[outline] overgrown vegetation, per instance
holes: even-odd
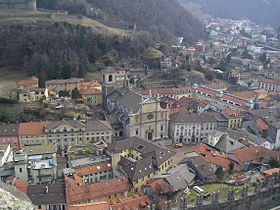
[[[87,27],[80,25],[76,25],[65,22],[39,22],[30,22],[23,24],[14,24],[10,23],[2,24],[0,28],[0,64],[4,66],[20,66],[30,75],[35,75],[39,77],[42,85],[46,79],[70,78],[70,76],[77,77],[83,77],[88,68],[91,72],[93,64],[97,61],[104,61],[104,63],[114,65],[114,61],[111,61],[111,57],[106,56],[112,49],[115,53],[115,60],[121,61],[122,60],[134,58],[145,51],[152,43],[152,39],[147,32],[133,32],[128,35],[108,34],[104,34],[96,33],[91,27]]]
[[[178,4],[177,0],[151,0],[147,1],[131,0],[38,0],[38,6],[43,8],[68,10],[71,14],[82,14],[116,27],[129,28],[133,29],[136,25],[136,30],[144,30],[150,32],[156,40],[167,41],[174,40],[175,36],[181,36],[185,37],[185,41],[190,42],[196,41],[199,35],[202,34],[203,30],[202,24],[196,19],[191,16],[185,9]]]

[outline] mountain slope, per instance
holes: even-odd
[[[145,30],[150,32],[157,39],[163,41],[169,41],[176,36],[181,36],[185,37],[187,41],[191,42],[195,41],[202,32],[203,28],[200,22],[182,7],[178,4],[177,0],[78,0],[74,1],[68,0],[39,0],[38,5],[41,7],[52,9],[64,9],[69,11],[72,13],[80,13],[92,16],[99,21],[109,24],[118,25],[125,27],[129,25],[136,25],[137,30]]]
[[[206,13],[217,17],[230,18],[238,19],[241,18],[247,18],[259,24],[266,25],[270,25],[276,27],[280,26],[280,0],[178,0],[181,2],[186,3],[193,3],[197,4],[201,6],[201,10]]]

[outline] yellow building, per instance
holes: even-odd
[[[68,79],[63,79],[47,80],[45,83],[45,87],[49,89],[50,90],[58,89],[59,90],[71,91],[76,88],[79,90],[81,90],[83,86],[84,80],[83,78],[72,78]]]
[[[38,87],[38,85],[39,79],[37,77],[34,76],[30,77],[31,78],[25,80],[21,80],[16,83],[18,89],[23,89],[27,87],[36,87],[34,88]]]
[[[112,128],[110,124],[106,121],[94,120],[89,120],[84,123],[79,121],[71,120],[64,120],[62,121],[41,122],[21,123],[19,125],[19,136],[20,146],[23,147],[27,145],[56,145],[58,152],[66,152],[70,146],[75,145],[86,145],[92,144],[101,140],[105,141],[107,143],[112,143]]]
[[[228,119],[228,129],[236,129],[241,128],[242,124],[243,117],[240,113],[229,108],[226,109],[221,112],[225,115],[224,116]]]
[[[146,140],[144,140],[138,137],[131,137],[126,139],[114,142],[108,145],[108,147],[106,151],[109,156],[111,156],[112,162],[113,172],[116,172],[117,169],[123,172],[125,176],[128,176],[130,180],[133,184],[133,192],[140,192],[142,187],[149,179],[161,174],[169,169],[172,165],[175,152],[169,150],[158,146]]]
[[[94,106],[101,105],[103,102],[102,94],[102,90],[97,89],[93,89],[89,88],[90,89],[84,89],[80,91],[80,93],[84,101],[84,103],[89,104]]]
[[[18,91],[18,95],[19,101],[23,102],[27,102],[36,101],[41,99],[45,99],[48,98],[48,89],[44,88],[39,88],[30,86],[28,87],[27,87]]]

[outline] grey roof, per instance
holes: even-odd
[[[109,160],[110,160],[110,157],[108,156],[92,156],[90,157],[80,158],[72,160],[69,160],[69,167],[71,167],[76,168],[88,165],[91,165],[102,162]]]
[[[65,185],[63,184],[46,184],[42,185],[29,185],[27,189],[27,194],[33,204],[37,205],[52,204],[64,204],[66,203],[65,192]]]
[[[227,121],[227,119],[220,113],[211,112],[201,113],[190,113],[187,111],[183,111],[185,112],[178,112],[170,116],[170,120],[174,122],[181,123],[214,123],[218,121]]]
[[[108,99],[111,101],[113,101],[117,102],[124,107],[129,111],[131,111],[134,113],[135,113],[139,110],[141,105],[140,104],[142,100],[142,96],[137,93],[130,90],[126,87],[125,87],[118,89],[113,91],[113,92],[108,95]]]
[[[122,167],[122,169],[127,175],[131,180],[136,180],[149,174],[157,170],[158,167],[163,163],[175,155],[175,152],[169,150],[161,147],[150,142],[142,139],[138,137],[131,137],[126,139],[114,142],[108,145],[107,151],[114,153],[119,153],[124,150],[128,149],[132,149],[142,153],[142,159],[134,161],[128,158],[122,158],[119,163]]]
[[[0,124],[0,136],[16,136],[18,135],[18,131],[19,125],[17,124]]]
[[[59,79],[49,80],[45,81],[45,84],[60,84],[71,83],[75,83],[84,81],[84,79],[82,78],[70,78],[68,79]]]
[[[243,144],[232,138],[230,138],[228,134],[223,134],[216,145],[215,144],[215,148],[216,148],[221,151],[226,153],[237,149],[243,148],[244,146]]]
[[[112,130],[112,128],[109,122],[105,121],[97,120],[88,120],[87,122],[86,120],[85,127],[85,131],[97,131]]]
[[[183,159],[180,163],[183,164],[187,164],[194,167],[193,169],[194,169],[206,178],[210,180],[215,180],[216,178],[214,171],[211,167],[209,163],[204,160],[200,155],[196,155],[198,156],[187,157]]]
[[[72,120],[64,120],[60,121],[52,121],[47,124],[45,128],[45,129],[50,130],[54,129],[61,125],[66,124],[67,124],[75,128],[83,128],[85,125],[82,123],[78,121]]]
[[[36,92],[43,92],[47,89],[43,88],[41,88],[29,86],[21,90],[19,90],[19,93],[23,93]]]
[[[34,155],[45,154],[56,153],[56,147],[52,145],[43,145],[45,146],[39,145],[35,145],[33,146],[25,146],[23,149],[24,152],[28,155]]]
[[[186,187],[191,185],[196,175],[194,171],[187,166],[187,164],[182,164],[180,165],[175,167],[169,170],[166,174],[158,176],[160,177],[158,178],[164,178],[170,184],[174,191],[177,191],[181,189],[185,189]]]

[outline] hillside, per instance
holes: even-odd
[[[270,25],[274,27],[280,27],[280,0],[179,0],[183,5],[187,3],[190,9],[194,7],[194,3],[198,5],[202,12],[209,14],[213,16],[225,18],[232,18],[234,19],[247,18],[259,24],[266,25]]]
[[[90,19],[82,19],[74,18],[68,17],[51,19],[47,18],[8,18],[0,19],[0,67],[11,66],[16,66],[21,68],[23,72],[27,72],[30,75],[35,75],[40,77],[42,83],[47,79],[57,78],[82,77],[88,72],[97,70],[96,62],[102,65],[120,65],[126,61],[136,58],[148,48],[152,43],[150,36],[144,32],[130,32],[108,27]],[[114,57],[110,56],[113,52]]]
[[[144,30],[150,32],[156,40],[167,41],[173,40],[177,36],[183,36],[187,42],[194,42],[203,31],[201,23],[182,7],[178,4],[177,0],[78,0],[74,1],[64,0],[39,0],[38,5],[39,7],[51,9],[62,9],[67,10],[73,14],[85,14],[106,24],[118,27],[125,28],[129,26],[136,26],[136,30]]]

